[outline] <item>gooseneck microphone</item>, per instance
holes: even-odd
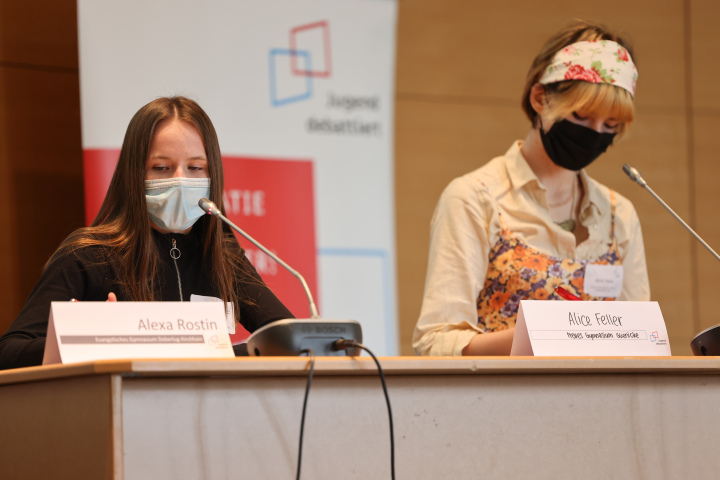
[[[219,218],[237,232],[270,257],[297,278],[301,283],[309,302],[309,306],[312,320],[320,318],[319,314],[310,290],[303,276],[298,272],[292,268],[275,254],[269,250],[248,234],[238,227],[226,217],[224,216],[213,202],[205,198],[199,200],[198,204],[206,213]]]
[[[623,170],[630,179],[636,182],[650,193],[666,210],[690,232],[706,249],[710,251],[717,260],[720,260],[720,256],[684,221],[656,194],[643,178],[638,170],[626,163],[623,167]]]
[[[309,351],[318,356],[333,356],[344,355],[357,356],[361,353],[359,347],[339,349],[335,346],[338,340],[354,341],[361,345],[362,339],[362,330],[358,321],[321,319],[309,288],[302,275],[224,216],[214,203],[203,197],[198,204],[205,212],[220,219],[296,277],[301,283],[309,303],[311,319],[286,319],[278,320],[257,329],[247,340],[249,354],[256,356],[290,356],[299,355]]]
[[[690,344],[693,354],[697,356],[715,356],[720,355],[720,323],[701,332],[694,337]],[[716,259],[720,260],[720,256],[685,222],[654,192],[640,174],[638,170],[628,164],[624,164],[623,170],[630,179],[636,182],[645,189],[696,238],[703,246],[711,252]]]

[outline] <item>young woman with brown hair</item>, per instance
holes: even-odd
[[[198,205],[198,199],[205,197],[213,201],[223,213],[223,171],[218,139],[211,121],[197,103],[184,97],[158,98],[142,107],[130,121],[111,183],[98,215],[89,227],[76,230],[63,242],[47,264],[41,278],[17,318],[0,341],[0,369],[37,365],[42,363],[50,302],[75,299],[81,301],[123,300],[128,301],[188,301],[193,294],[218,298],[233,304],[236,319],[251,332],[263,325],[292,315],[265,285],[246,257],[231,230],[217,218],[205,215]]]
[[[635,210],[628,200],[589,177],[583,169],[610,147],[617,134],[622,135],[634,118],[634,98],[637,73],[627,41],[597,23],[578,21],[556,34],[545,44],[529,70],[521,104],[533,127],[523,141],[515,142],[509,151],[477,170],[454,180],[443,192],[432,220],[429,262],[422,308],[412,343],[417,353],[429,355],[507,355],[510,351],[519,304],[521,299],[560,299],[554,288],[560,286],[586,300],[649,300],[649,286],[642,235]]]

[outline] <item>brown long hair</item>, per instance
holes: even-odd
[[[117,165],[107,193],[98,214],[89,227],[76,230],[60,246],[54,256],[71,253],[86,246],[95,245],[105,247],[110,260],[118,270],[120,278],[114,280],[124,288],[126,296],[133,301],[154,301],[156,276],[160,257],[154,242],[145,197],[145,167],[149,149],[158,124],[167,119],[177,119],[193,126],[199,133],[204,144],[210,181],[210,198],[224,215],[223,193],[224,181],[221,155],[216,132],[208,116],[196,102],[183,96],[159,98],[143,106],[131,119],[124,138]],[[203,242],[203,254],[210,263],[216,287],[223,301],[233,302],[237,318],[240,310],[236,279],[247,273],[242,260],[243,252],[230,229],[215,217],[208,220]]]
[[[611,85],[569,80],[544,86],[546,95],[553,96],[555,107],[552,112],[556,118],[562,118],[574,110],[610,114],[621,123],[618,132],[622,133],[625,128],[634,119],[634,102],[631,94],[624,89]],[[633,49],[628,39],[599,23],[583,20],[576,20],[551,37],[543,46],[530,67],[523,90],[521,104],[524,112],[535,128],[538,124],[538,115],[532,106],[530,99],[531,89],[540,79],[551,62],[556,53],[566,46],[583,41],[610,40],[622,45],[634,59]]]

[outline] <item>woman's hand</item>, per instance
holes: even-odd
[[[483,333],[475,335],[470,342],[462,351],[462,356],[485,356],[510,355],[514,332],[514,328],[495,332]]]
[[[117,302],[117,298],[115,294],[112,292],[110,292],[106,301],[109,302]],[[73,298],[69,301],[74,302],[79,302],[79,300]]]

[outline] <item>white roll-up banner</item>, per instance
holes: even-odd
[[[393,129],[395,45],[397,6],[396,0],[244,0],[240,2],[200,2],[193,0],[78,0],[83,151],[84,155],[86,221],[91,223],[104,197],[129,120],[140,107],[160,96],[184,95],[198,102],[209,115],[218,133],[225,171],[224,199],[228,217],[305,276],[324,318],[353,319],[362,323],[364,343],[380,355],[397,355],[394,216]],[[309,316],[307,300],[298,281],[243,239],[239,239],[251,261],[275,293],[298,318]],[[248,334],[244,330],[233,336],[233,343],[241,342]]]

